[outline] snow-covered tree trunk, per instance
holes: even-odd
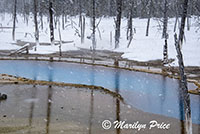
[[[35,0],[34,1],[34,16],[35,30],[35,39],[36,43],[35,52],[36,50],[39,45],[39,33],[38,24],[37,15],[38,11],[37,10],[37,4],[38,6],[37,2],[39,1]]]
[[[115,48],[118,48],[119,46],[120,32],[121,23],[122,9],[122,0],[117,0],[117,18],[115,22],[116,26],[115,31]]]
[[[187,79],[187,78],[184,71],[184,65],[183,58],[181,50],[181,48],[183,41],[184,31],[185,23],[187,15],[188,1],[189,0],[184,0],[183,7],[183,11],[181,21],[181,25],[179,34],[179,38],[177,40],[177,36],[176,33],[174,37],[175,39],[175,45],[177,53],[178,61],[179,65],[179,69],[181,80],[181,87],[183,95],[184,103],[185,120],[185,124],[186,132],[188,134],[192,134],[192,125],[191,116],[190,101],[190,97],[188,92]]]
[[[17,4],[17,0],[14,0],[14,6],[13,19],[13,25],[12,36],[13,42],[15,39],[15,35],[16,21],[17,13],[16,12]]]
[[[53,46],[54,42],[54,33],[53,20],[53,5],[52,0],[49,0],[49,21],[50,33],[50,37],[51,43]]]

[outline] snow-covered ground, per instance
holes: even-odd
[[[120,46],[118,49],[114,49],[114,37],[115,31],[113,18],[102,18],[98,28],[100,32],[96,31],[97,47],[98,50],[108,50],[120,52],[125,52],[122,56],[123,58],[127,58],[132,60],[143,61],[155,60],[163,58],[163,51],[164,39],[161,38],[162,34],[162,30],[161,23],[159,23],[157,19],[151,19],[150,26],[149,36],[145,37],[147,19],[133,18],[133,25],[135,29],[134,37],[131,44],[129,48],[127,48],[128,41],[126,40],[127,20],[124,18],[122,21],[121,31]],[[78,23],[79,22],[78,17],[68,17],[65,30],[61,29],[62,41],[75,41],[72,43],[65,43],[62,47],[62,51],[73,50],[78,50],[79,48],[83,48],[90,49],[92,46],[92,41],[86,37],[91,37],[91,31],[90,20],[88,17],[86,20],[86,35],[85,42],[81,45],[81,40],[78,34],[80,30]],[[186,40],[182,48],[184,60],[186,66],[200,66],[200,39],[199,41],[200,34],[197,30],[195,23],[194,18],[192,18],[190,31],[185,30],[185,34]],[[12,15],[8,14],[1,14],[0,17],[0,50],[12,50],[20,48],[19,46],[13,45],[12,36],[12,29],[2,29],[1,27],[12,27]],[[24,21],[23,17],[18,15],[17,18],[16,40],[19,40],[33,42],[35,41],[34,36],[34,28],[33,17],[30,17],[28,26]],[[173,33],[175,19],[169,19],[168,29],[169,37],[168,42],[168,46],[169,58],[175,59],[172,65],[177,66],[176,50],[174,44],[174,31]],[[59,51],[59,45],[55,46],[39,46],[36,51],[33,50],[29,53],[35,53],[46,54],[53,53]],[[44,29],[42,30],[40,29],[40,42],[50,42],[49,35],[49,26],[46,18],[44,18]],[[55,29],[55,39],[59,41],[58,29]],[[110,37],[112,32],[112,42],[111,44]],[[99,20],[97,18],[97,23]],[[176,31],[178,34],[178,29]]]

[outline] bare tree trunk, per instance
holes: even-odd
[[[81,43],[84,43],[85,31],[85,18],[82,13],[82,0],[80,0],[79,3],[79,9],[80,7],[79,11],[80,9],[79,18],[79,25],[81,32]]]
[[[133,1],[129,1],[129,16],[128,23],[127,36],[127,40],[129,40],[127,47],[128,49],[132,41],[133,37],[133,26],[132,22],[133,18],[133,12],[134,2]]]
[[[164,16],[163,27],[163,31],[162,38],[165,38],[165,41],[163,53],[163,64],[167,64],[168,62],[168,49],[167,51],[168,48],[167,43],[168,35],[167,31],[168,19],[168,1],[166,0],[164,2],[164,8],[165,6],[164,12]]]
[[[110,46],[112,46],[112,31],[110,31]]]
[[[95,14],[96,16],[95,11],[95,7],[96,9],[95,4],[95,0],[92,0],[92,42],[93,50],[95,50],[96,46],[96,39],[95,35],[96,27],[96,19]]]
[[[176,8],[175,6],[176,18],[174,28],[174,33],[176,31],[177,25],[179,21],[178,16],[179,18],[178,13],[178,5],[177,0],[176,1]]]
[[[41,12],[40,14],[40,19],[41,27],[42,31],[44,27],[43,20],[43,16]]]
[[[152,10],[153,6],[152,8],[153,4],[153,0],[150,0],[149,11],[147,25],[146,32],[146,36],[150,35],[149,34],[150,21],[152,13]]]
[[[184,105],[185,118],[185,122],[186,134],[192,134],[192,125],[191,116],[190,101],[190,97],[188,91],[187,80],[187,76],[185,75],[184,68],[183,58],[182,53],[180,48],[181,44],[180,43],[179,45],[180,41],[178,41],[177,36],[175,33],[175,44],[177,52],[178,61],[179,65],[179,69],[181,80],[181,88],[183,93]]]
[[[35,52],[37,48],[38,45],[39,47],[39,32],[38,27],[37,14],[37,0],[34,0],[34,16],[35,30],[35,39],[36,43]]]
[[[62,55],[62,49],[61,51],[62,44],[62,40],[60,26],[60,19],[58,22],[58,29],[60,42],[59,51],[61,57]]]
[[[166,0],[164,0],[164,15],[163,28],[162,38],[166,38],[167,34],[167,30],[168,20],[168,1]]]
[[[184,36],[185,23],[187,15],[188,1],[189,0],[184,0],[183,7],[183,12],[181,22],[181,27],[180,28],[178,42],[179,42],[178,45],[180,45],[180,49],[182,47]]]
[[[168,64],[168,49],[167,36],[165,39],[165,42],[163,50],[163,65]]]
[[[179,69],[181,80],[181,86],[183,94],[184,102],[185,121],[186,121],[185,125],[186,131],[187,134],[192,134],[192,125],[191,116],[190,101],[189,92],[188,94],[187,78],[184,71],[184,67],[183,58],[181,50],[182,42],[183,44],[184,31],[185,23],[187,15],[188,1],[189,0],[184,0],[183,7],[183,12],[181,20],[181,25],[179,33],[179,39],[177,39],[177,35],[175,33],[175,44],[177,52],[178,61],[179,65]]]
[[[190,31],[190,17],[191,16],[187,15],[187,30]]]
[[[176,29],[178,21],[178,16],[176,16],[176,18],[174,27],[174,31],[175,33]]]
[[[146,35],[147,37],[149,34],[149,29],[150,21],[150,17],[149,17],[147,22]]]
[[[17,0],[14,0],[14,6],[13,19],[13,27],[12,34],[13,42],[15,39],[15,35],[16,21],[17,13],[16,12],[17,4]]]
[[[62,18],[62,28],[64,31],[65,27],[65,20],[64,22],[65,16],[63,11]]]
[[[122,0],[117,0],[117,18],[115,22],[116,26],[115,31],[115,48],[118,48],[119,46],[120,32],[121,21],[122,11]]]
[[[53,46],[54,42],[54,33],[53,20],[53,5],[52,0],[49,0],[49,19],[50,23],[49,21],[50,33],[50,37],[51,43]]]

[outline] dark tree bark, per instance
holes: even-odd
[[[167,38],[165,38],[164,46],[163,51],[163,65],[168,64],[168,47]]]
[[[178,45],[180,45],[180,49],[182,47],[184,36],[185,23],[187,15],[188,1],[189,0],[184,0],[183,7],[183,11],[181,19],[181,27],[180,28],[178,42],[179,42]]]
[[[95,11],[96,5],[95,4],[95,0],[92,0],[92,42],[93,50],[95,50],[96,46],[96,39],[95,35],[96,29],[96,16]]]
[[[38,1],[36,0],[34,0],[34,16],[35,30],[35,37],[36,45],[35,50],[36,52],[36,48],[39,44],[39,34],[38,23],[37,16],[38,10],[37,9]]]
[[[115,22],[116,26],[115,31],[115,48],[118,48],[119,46],[120,32],[121,23],[122,9],[122,0],[117,0],[117,18]]]
[[[174,26],[174,33],[176,31],[177,25],[179,21],[178,18],[178,4],[177,0],[176,0],[175,5],[175,16],[176,18]]]
[[[64,31],[65,27],[65,14],[64,16],[65,13],[63,11],[62,18],[62,28]]]
[[[164,3],[164,16],[163,27],[163,31],[162,38],[166,39],[165,40],[163,54],[163,64],[167,64],[168,62],[168,50],[167,50],[168,48],[167,44],[168,36],[167,30],[168,20],[168,0],[165,0]]]
[[[168,0],[164,0],[164,15],[163,28],[162,38],[166,38],[167,34],[167,30],[168,20]]]
[[[150,35],[149,34],[150,20],[152,15],[153,5],[153,0],[150,0],[149,9],[148,18],[146,32],[146,36]]]
[[[190,31],[190,16],[188,14],[187,19],[187,30]]]
[[[130,1],[129,2],[129,14],[128,23],[127,36],[127,40],[129,40],[127,47],[128,49],[132,41],[133,37],[133,26],[132,22],[133,18],[133,11],[134,3],[132,0]]]
[[[17,4],[17,0],[14,0],[14,6],[13,19],[13,24],[12,37],[14,41],[15,39],[15,35],[16,21],[17,13],[16,12]]]
[[[51,44],[54,44],[54,33],[53,20],[53,5],[52,0],[49,0],[49,22],[50,32],[50,36]]]

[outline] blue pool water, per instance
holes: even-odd
[[[158,114],[183,120],[184,118],[183,106],[183,102],[181,94],[180,85],[178,80],[169,78],[159,75],[150,74],[141,72],[137,72],[125,70],[95,66],[81,64],[67,63],[56,62],[36,61],[22,61],[0,61],[0,73],[4,73],[36,80],[42,80],[60,82],[92,85],[101,86],[120,93],[125,100],[126,103],[133,107],[137,108],[146,112]],[[190,95],[191,102],[192,118],[192,123],[200,124],[200,96]],[[194,85],[189,83],[189,88],[193,89]]]

